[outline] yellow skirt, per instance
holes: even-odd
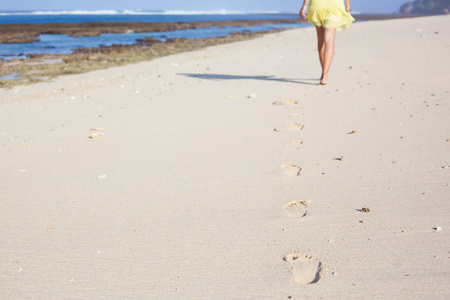
[[[335,28],[338,30],[342,30],[347,28],[351,23],[355,21],[351,14],[346,12],[343,2],[343,0],[311,0],[310,3],[307,14],[308,21],[313,25],[322,27],[327,28]]]

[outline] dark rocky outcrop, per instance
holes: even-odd
[[[400,13],[404,14],[413,15],[429,15],[450,14],[450,0],[417,0],[413,2],[409,1],[402,5],[400,9]]]

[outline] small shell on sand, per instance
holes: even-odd
[[[104,134],[102,133],[92,133],[89,138],[94,139],[98,139],[104,137]]]
[[[274,105],[285,105],[294,104],[298,104],[298,100],[291,99],[287,99],[287,100],[283,102],[284,101],[278,101],[271,103]]]
[[[364,213],[369,213],[370,211],[370,209],[366,207],[363,207],[363,209],[362,207],[360,211]]]
[[[359,131],[354,130],[348,133],[346,134],[355,134]]]
[[[256,98],[256,93],[251,93],[246,97],[252,99]]]

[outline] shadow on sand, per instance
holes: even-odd
[[[184,73],[180,73],[176,74],[194,78],[213,80],[246,80],[250,79],[253,80],[276,81],[280,82],[293,83],[309,85],[319,85],[318,79],[300,79],[282,78],[278,78],[274,76],[251,76],[237,75],[215,74],[206,74]]]

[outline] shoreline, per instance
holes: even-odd
[[[146,23],[142,22],[96,22],[74,23],[56,23],[34,24],[12,24],[0,25],[0,43],[32,43],[36,41],[40,34],[65,34],[73,37],[90,36],[98,36],[102,34],[119,33],[141,33],[162,32],[178,30],[195,29],[212,27],[239,26],[249,26],[263,24],[303,23],[306,21],[293,19],[277,19],[275,20],[245,20],[213,21],[181,22],[150,22]]]
[[[0,24],[0,43],[32,43],[36,41],[40,34],[64,34],[75,37],[88,36],[99,36],[100,34],[117,33],[141,33],[160,32],[177,30],[205,28],[215,26],[219,27],[232,26],[249,26],[263,24],[303,23],[309,23],[299,18],[293,18],[291,19],[241,20],[219,21],[176,22],[96,22],[74,23],[48,23],[26,24]],[[422,17],[414,15],[386,14],[358,14],[353,17],[358,21],[362,20],[366,21]]]
[[[206,47],[229,43],[251,39],[257,37],[270,33],[278,32],[283,30],[274,30],[274,31],[255,33],[238,33],[230,35],[213,38],[188,39],[184,38],[176,39],[169,39],[165,42],[155,42],[151,39],[145,39],[140,43],[129,45],[118,45],[106,46],[98,48],[85,48],[77,50],[73,53],[67,54],[43,54],[31,55],[26,59],[15,59],[5,62],[0,61],[0,77],[9,76],[14,77],[6,80],[0,80],[0,88],[11,88],[18,85],[24,85],[31,84],[53,80],[59,76],[65,75],[85,73],[98,70],[151,60],[155,58],[196,50]]]
[[[180,38],[172,39],[162,43],[152,38],[144,39],[131,45],[121,45],[103,46],[96,48],[88,48],[74,49],[72,54],[28,54],[26,58],[17,58],[6,61],[0,58],[0,83],[0,88],[9,88],[19,85],[47,81],[62,75],[83,73],[152,59],[156,57],[165,56],[210,46],[244,40],[279,31],[285,30],[283,28],[265,32],[236,33],[226,36],[211,38],[189,39]],[[130,23],[116,22],[105,22],[66,24],[22,24],[0,25],[0,41],[27,41],[31,44],[41,33],[50,34],[67,34],[75,37],[82,36],[95,36],[105,33],[150,32],[162,32],[170,30],[203,28],[214,26],[248,26],[262,24],[272,24],[297,23],[308,24],[308,22],[300,19],[277,19],[275,20],[245,20],[186,22],[146,23],[134,22]],[[394,19],[413,18],[418,16],[404,15],[370,15],[360,14],[355,16],[355,20],[376,21]]]

